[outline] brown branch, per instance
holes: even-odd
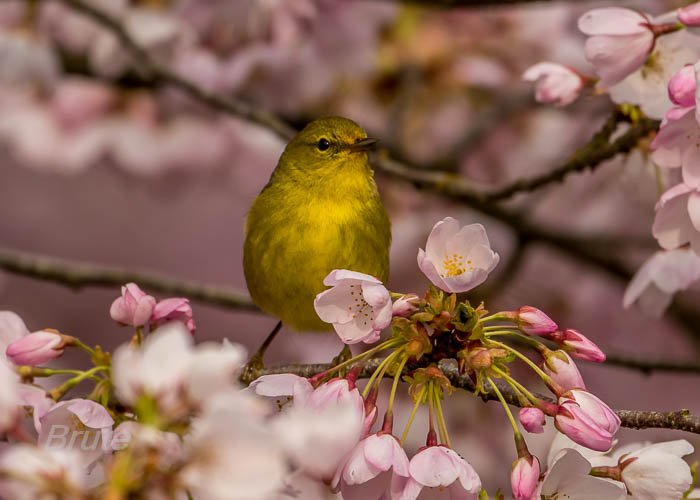
[[[700,374],[700,361],[690,362],[671,361],[661,360],[649,360],[616,355],[608,355],[604,365],[609,365],[638,370],[646,374],[654,372],[666,372],[679,373]]]
[[[581,172],[587,169],[593,170],[607,160],[611,159],[620,154],[626,154],[633,150],[641,139],[658,129],[660,122],[648,119],[644,119],[630,128],[627,132],[613,142],[608,141],[624,118],[617,110],[605,123],[601,130],[595,134],[589,142],[574,153],[568,161],[551,171],[542,175],[527,179],[520,179],[508,185],[493,191],[483,196],[484,201],[493,202],[506,199],[518,193],[530,192],[553,183],[563,181],[568,174]]]
[[[87,286],[116,287],[132,281],[145,289],[170,295],[183,296],[193,300],[232,309],[256,311],[256,307],[245,293],[222,287],[175,279],[150,273],[139,273],[113,267],[101,266],[79,263],[52,257],[41,256],[0,248],[0,269],[16,274],[53,282],[77,289]]]
[[[621,420],[623,427],[635,429],[660,428],[679,430],[700,434],[700,417],[692,414],[687,410],[683,410],[666,413],[662,412],[638,410],[614,410]],[[242,381],[248,385],[253,379],[263,375],[283,373],[289,373],[308,378],[332,367],[328,364],[291,364],[265,368],[257,371],[251,379]],[[460,375],[455,365],[448,362],[441,362],[440,368],[450,380],[453,386],[471,392],[475,391],[474,383],[468,375]],[[510,386],[500,381],[495,381],[499,389],[508,403],[517,407],[521,406],[517,396]],[[368,378],[377,367],[380,359],[375,358],[365,363],[360,374],[360,378]],[[498,399],[495,392],[490,390],[480,396],[485,402]],[[551,398],[543,398],[551,401]]]

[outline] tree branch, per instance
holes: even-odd
[[[605,123],[601,130],[595,134],[589,142],[573,154],[569,160],[557,168],[545,174],[527,179],[520,179],[508,185],[482,196],[484,201],[491,202],[503,200],[509,198],[517,193],[530,192],[550,184],[563,181],[565,177],[572,173],[581,172],[587,169],[593,170],[599,166],[605,161],[613,158],[619,154],[626,154],[635,148],[640,140],[659,128],[660,121],[644,119],[630,128],[626,133],[613,142],[608,141],[624,118],[617,110]]]
[[[134,282],[146,289],[165,294],[183,296],[193,300],[232,309],[256,311],[256,307],[245,293],[222,287],[175,279],[150,273],[139,273],[118,268],[84,264],[56,258],[36,255],[4,249],[0,249],[0,269],[17,274],[53,282],[77,289],[88,286],[117,287],[129,282]]]
[[[694,415],[687,410],[682,410],[665,413],[654,411],[632,410],[615,410],[616,414],[620,417],[622,426],[634,429],[661,428],[679,430],[700,434],[700,417]],[[283,373],[291,373],[307,378],[322,372],[332,367],[330,364],[290,364],[266,368],[259,370],[254,374],[253,379],[263,375]],[[460,375],[453,363],[441,362],[440,367],[445,375],[449,378],[453,386],[471,392],[475,392],[475,386],[470,377],[464,374]],[[500,381],[495,381],[499,389],[508,403],[516,407],[520,407],[519,399],[510,386]],[[364,364],[360,377],[367,378],[373,373],[381,360],[374,358]],[[480,396],[485,402],[498,399],[494,391],[490,390]],[[244,384],[248,384],[253,380],[243,380]],[[537,396],[552,401],[549,397]],[[406,373],[411,372],[407,368]]]

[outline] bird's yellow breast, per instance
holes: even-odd
[[[325,289],[322,281],[332,269],[348,269],[372,275],[383,281],[387,279],[389,266],[390,224],[370,174],[346,177],[335,186],[291,186],[286,183],[270,183],[256,199],[249,213],[244,254],[244,268],[249,290],[255,303],[265,311],[280,318],[284,324],[301,331],[314,331],[327,330],[330,326],[320,321],[313,308],[313,301],[316,295]]]

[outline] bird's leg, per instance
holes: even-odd
[[[246,383],[251,383],[258,375],[259,371],[264,368],[264,363],[263,358],[266,351],[282,327],[282,322],[279,321],[257,350],[251,357],[244,368],[240,379]]]

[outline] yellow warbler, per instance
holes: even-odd
[[[315,296],[325,289],[322,281],[332,269],[347,269],[372,275],[383,281],[387,279],[389,267],[390,223],[376,188],[367,152],[377,140],[368,138],[363,129],[351,120],[339,117],[325,117],[312,122],[292,139],[285,149],[268,183],[255,200],[248,215],[244,251],[244,271],[249,291],[254,302],[264,311],[279,318],[283,324],[299,331],[320,331],[329,329],[330,325],[321,321],[316,314],[313,305]]]

